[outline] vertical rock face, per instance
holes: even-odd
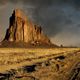
[[[6,35],[4,39],[5,40],[12,42],[23,42],[35,44],[40,43],[40,44],[43,43],[47,44],[51,44],[50,40],[47,38],[48,37],[44,35],[41,27],[37,25],[35,25],[30,21],[29,21],[25,15],[21,10],[17,9],[15,11],[14,9],[12,16],[10,17],[10,21],[9,28],[7,30]]]

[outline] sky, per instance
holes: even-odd
[[[59,45],[63,44],[61,45],[72,46],[79,46],[80,48],[80,0],[0,0],[0,41],[3,40],[4,36],[5,36],[6,30],[9,26],[9,18],[12,14],[13,10],[18,8],[23,10],[26,14],[27,17],[35,23],[41,25],[43,29],[45,34],[47,34],[49,38],[50,38],[52,42],[58,45]]]

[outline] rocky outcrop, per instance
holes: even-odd
[[[6,35],[4,39],[4,41],[17,42],[23,42],[35,44],[44,44],[42,43],[47,44],[51,44],[51,43],[47,36],[45,35],[44,34],[42,30],[41,26],[33,24],[32,22],[28,20],[28,19],[25,15],[22,10],[18,9],[16,9],[15,11],[14,9],[12,16],[10,17],[10,21],[9,28],[7,30]]]

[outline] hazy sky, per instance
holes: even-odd
[[[42,25],[44,31],[50,38],[52,42],[61,45],[59,44],[68,45],[80,46],[80,0],[0,0],[0,40],[2,40],[4,38],[6,30],[9,26],[9,18],[11,15],[13,10],[17,8],[23,9],[23,10],[26,14],[28,17],[29,18],[34,22],[38,24]]]

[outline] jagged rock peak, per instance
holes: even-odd
[[[44,34],[42,30],[41,26],[33,24],[32,22],[28,20],[28,19],[22,10],[18,9],[15,9],[13,12],[12,16],[10,18],[9,28],[7,30],[6,35],[4,39],[4,42],[6,40],[12,42],[23,42],[35,44],[51,44],[51,42],[47,36],[45,35]]]
[[[14,10],[12,15],[15,15],[13,16],[21,18],[25,20],[28,19],[25,17],[28,17],[24,14],[23,10],[19,9],[16,9]]]

